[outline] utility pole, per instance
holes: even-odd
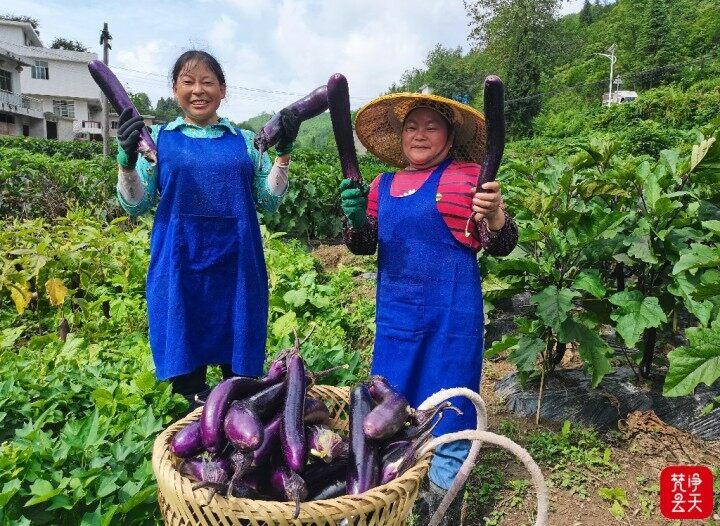
[[[102,135],[103,145],[103,155],[107,157],[109,153],[109,107],[107,98],[101,90]],[[107,23],[104,23],[103,29],[100,36],[100,42],[103,46],[103,61],[106,66],[109,62],[109,54],[108,52],[111,47],[110,42],[112,38],[109,32]]]
[[[595,53],[598,55],[603,56],[610,59],[610,68],[609,87],[608,102],[608,106],[612,103],[613,83],[613,71],[614,65],[617,61],[617,57],[615,56],[616,46],[614,43],[607,51],[609,53]]]

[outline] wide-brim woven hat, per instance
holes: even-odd
[[[448,98],[430,94],[414,93],[394,93],[377,98],[364,106],[356,114],[355,128],[358,138],[367,149],[384,162],[397,167],[404,168],[409,164],[403,153],[401,141],[402,126],[405,119],[412,110],[422,106],[436,110],[448,120],[453,127],[455,135],[451,152],[453,159],[482,164],[486,154],[486,127],[484,114],[471,107]]]

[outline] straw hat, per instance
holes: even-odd
[[[415,108],[426,107],[436,110],[450,122],[455,132],[451,154],[454,159],[482,164],[485,157],[486,128],[484,114],[469,106],[447,98],[431,94],[413,93],[394,93],[377,98],[364,106],[356,114],[355,128],[358,138],[367,149],[381,160],[396,167],[405,168],[409,163],[403,153],[401,141],[402,125],[407,115]]]

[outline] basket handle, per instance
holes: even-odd
[[[433,439],[422,447],[419,454],[421,456],[435,449],[438,445],[459,440],[471,440],[473,443],[467,458],[462,465],[453,483],[429,522],[428,526],[438,526],[450,505],[466,481],[474,465],[483,441],[498,445],[512,452],[523,463],[530,474],[537,496],[537,513],[535,526],[546,526],[549,506],[547,485],[539,467],[526,450],[509,438],[486,431],[487,425],[487,412],[484,402],[478,393],[466,388],[455,388],[440,391],[426,399],[419,407],[423,409],[434,406],[450,398],[458,396],[464,396],[470,400],[476,408],[477,418],[477,428],[473,430],[468,430],[447,434]]]

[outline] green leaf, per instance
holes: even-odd
[[[492,358],[492,357],[497,355],[504,351],[514,347],[518,344],[519,340],[516,336],[505,334],[502,339],[494,342],[484,353],[484,359]]]
[[[667,318],[656,297],[643,297],[640,291],[624,291],[614,294],[609,298],[610,302],[620,308],[620,312],[611,314],[611,318],[617,322],[616,329],[628,347],[634,347],[640,339],[646,328],[658,327],[667,322]]]
[[[299,289],[297,290],[291,290],[287,292],[283,295],[283,300],[290,305],[294,307],[300,307],[306,303],[308,298],[307,289]]]
[[[115,483],[119,476],[120,475],[109,475],[111,476],[106,476],[100,479],[100,483],[96,494],[97,498],[101,498],[105,497],[109,495],[118,489],[117,483]]]
[[[567,319],[563,324],[560,334],[560,340],[565,343],[578,342],[578,352],[583,362],[585,372],[591,376],[592,387],[594,388],[598,386],[604,376],[612,371],[612,367],[609,360],[613,353],[613,349],[602,339],[596,330],[592,330],[580,323],[572,319]]]
[[[609,509],[610,513],[617,519],[620,520],[624,518],[625,516],[625,512],[623,506],[617,501],[613,501],[613,503]]]
[[[686,330],[686,334],[689,340],[689,345],[685,347],[679,347],[668,354],[670,364],[663,388],[663,394],[669,397],[682,396],[692,394],[697,386],[701,383],[712,385],[720,376],[720,321],[716,321],[711,328],[704,328],[694,327]]]
[[[0,510],[4,507],[17,492],[21,486],[21,481],[18,479],[12,479],[4,484],[0,493]]]
[[[292,334],[293,330],[297,328],[297,321],[295,311],[289,311],[273,322],[272,329],[273,336],[279,339],[291,334]]]
[[[677,274],[685,270],[704,268],[715,268],[720,267],[720,247],[714,248],[708,246],[701,243],[693,243],[690,249],[682,253],[680,258],[673,268],[673,274]]]
[[[694,171],[696,167],[700,164],[712,146],[716,139],[713,137],[704,140],[699,144],[694,145],[692,151],[691,156],[690,171]]]
[[[707,300],[699,301],[693,298],[697,288],[696,284],[697,280],[685,273],[683,273],[674,277],[673,283],[669,284],[667,289],[670,293],[683,299],[685,306],[689,312],[696,316],[702,325],[707,326],[709,323],[713,308],[713,303]]]
[[[653,211],[655,207],[655,204],[659,198],[661,193],[661,188],[659,184],[659,177],[656,171],[650,172],[648,166],[648,172],[649,172],[644,180],[643,191],[643,196],[649,211]],[[644,166],[647,163],[643,163]]]
[[[720,235],[720,220],[707,220],[709,221],[704,221],[701,223],[703,227],[707,229],[712,231],[715,235],[716,234]]]
[[[62,492],[63,487],[54,488],[52,484],[46,480],[42,479],[38,479],[31,485],[30,490],[33,497],[25,503],[25,508],[51,499]]]
[[[508,360],[516,365],[519,371],[524,372],[530,372],[534,371],[536,362],[538,355],[545,350],[545,342],[541,339],[529,336],[522,336],[518,343],[518,347],[508,356]]]
[[[556,333],[559,332],[561,324],[565,321],[572,306],[572,302],[573,298],[581,296],[578,292],[565,288],[558,290],[556,286],[550,285],[539,293],[531,297],[531,302],[538,306],[537,315],[544,321],[547,326],[552,328]]]
[[[634,240],[628,249],[627,254],[641,261],[651,264],[656,264],[659,262],[653,252],[650,242],[650,236],[642,236]]]
[[[7,348],[11,348],[19,338],[25,330],[25,326],[19,326],[19,327],[3,329],[0,333],[0,349]]]
[[[602,281],[599,270],[595,269],[590,269],[592,270],[580,272],[573,283],[573,288],[586,291],[596,298],[600,298],[604,297],[606,293],[606,289]]]

